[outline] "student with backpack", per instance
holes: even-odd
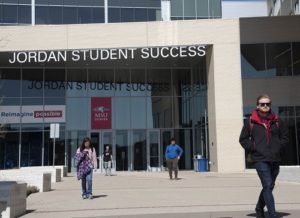
[[[92,191],[92,179],[93,169],[97,169],[97,163],[96,152],[92,145],[90,138],[86,137],[87,138],[84,138],[82,143],[80,147],[77,150],[75,157],[76,162],[77,166],[77,178],[82,181],[82,198],[85,199],[91,199],[93,198]]]
[[[256,104],[256,108],[252,113],[251,117],[245,123],[240,135],[239,142],[246,151],[251,153],[252,159],[253,162],[258,175],[261,181],[262,186],[262,190],[259,196],[255,209],[257,217],[264,218],[264,207],[266,206],[270,217],[278,217],[276,213],[274,198],[272,192],[274,188],[276,179],[279,173],[279,166],[281,159],[281,151],[288,143],[288,130],[286,126],[271,109],[271,98],[267,95],[262,95],[257,98]]]

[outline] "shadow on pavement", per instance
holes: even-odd
[[[93,195],[93,199],[98,198],[107,197],[107,195]]]
[[[291,215],[290,213],[282,212],[277,212],[277,214],[279,218],[284,217]],[[247,216],[252,217],[256,217],[256,213],[250,213],[252,214],[247,214]],[[266,211],[265,213],[265,217],[268,217],[268,213]]]

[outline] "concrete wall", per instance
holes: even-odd
[[[212,163],[211,170],[220,172],[241,171],[244,169],[244,158],[243,151],[238,142],[238,137],[242,124],[242,108],[240,68],[240,54],[239,20],[219,20],[197,20],[165,22],[134,23],[110,24],[66,25],[55,26],[13,27],[0,27],[0,36],[3,40],[0,43],[0,51],[35,50],[65,49],[96,48],[140,47],[180,45],[190,45],[201,44],[212,45],[211,50],[207,56],[210,62],[207,62],[209,74],[208,95],[209,99],[208,106],[209,123],[210,157]]]

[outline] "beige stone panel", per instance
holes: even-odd
[[[68,25],[68,49],[87,48],[111,48],[136,47],[147,46],[147,23],[114,23],[112,24],[99,24],[77,25]]]
[[[216,169],[212,167],[212,170],[220,172],[224,172],[243,171],[245,167],[244,158],[244,152],[240,145],[238,140],[242,125],[242,96],[240,58],[240,51],[239,40],[234,44],[215,44],[213,47],[214,74],[213,79],[214,85],[213,90],[209,87],[210,92],[209,97],[214,94],[214,102],[210,102],[208,112],[209,110],[209,116],[215,124],[209,123],[210,132],[213,131],[216,133],[214,137],[210,135],[210,148],[216,145],[217,153],[217,157],[211,157],[212,160],[216,159],[218,163]],[[216,128],[211,130],[211,125]],[[213,111],[210,107],[214,107]]]
[[[274,105],[282,106],[280,105],[289,106],[300,105],[300,77],[274,77],[272,78],[263,78],[247,79],[243,79],[242,83],[243,87],[243,104],[246,108],[246,106],[255,106],[256,100],[257,97],[262,94],[269,94],[272,99]]]
[[[226,20],[221,20],[216,19],[212,20],[191,20],[183,21],[161,22],[152,22],[148,24],[148,46],[171,45],[182,45],[203,44],[207,44],[230,43],[234,43],[239,41],[239,28],[235,28],[238,26],[238,19]]]
[[[20,26],[4,27],[0,27],[0,51],[13,51],[36,50],[50,50],[63,49],[67,48],[67,36],[66,32],[67,30],[66,25],[62,25],[56,26],[49,25],[45,26]]]

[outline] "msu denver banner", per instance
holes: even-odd
[[[112,127],[112,115],[111,98],[107,97],[92,97],[91,100],[91,128],[94,129],[111,129]]]
[[[44,109],[42,105],[34,105],[30,106],[22,106],[22,110],[20,106],[1,106],[0,109],[0,122],[3,124],[24,123],[43,123],[41,122],[53,123],[51,122],[60,123],[65,122],[65,105],[46,105],[45,104]]]

